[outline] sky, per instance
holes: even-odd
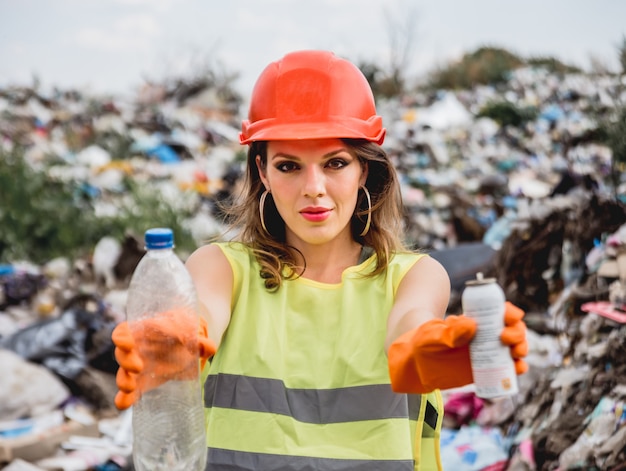
[[[418,77],[481,46],[502,47],[522,56],[553,56],[573,65],[588,69],[591,56],[609,68],[617,69],[617,49],[626,36],[626,0],[616,0],[283,0],[0,0],[0,85],[31,85],[35,75],[43,87],[84,88],[103,93],[131,93],[147,79],[158,80],[180,76],[187,77],[206,66],[223,74],[238,74],[234,86],[244,97],[248,96],[258,75],[266,65],[292,50],[313,48],[328,49],[345,58],[388,66],[394,50],[407,50],[406,76]],[[394,39],[411,39],[409,48],[393,49]]]

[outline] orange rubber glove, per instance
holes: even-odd
[[[142,393],[150,390],[169,380],[185,380],[197,377],[199,359],[203,368],[207,360],[215,354],[215,344],[209,339],[207,322],[201,316],[198,327],[194,316],[170,311],[153,318],[149,318],[130,323],[124,321],[117,325],[112,333],[112,339],[115,346],[115,357],[120,366],[116,376],[116,383],[119,389],[114,401],[119,410],[126,409],[133,405]]]
[[[476,321],[466,316],[449,316],[444,319],[434,319],[426,322],[417,328],[403,334],[392,343],[388,351],[388,362],[392,389],[397,392],[408,393],[427,393],[437,389],[446,389],[463,386],[473,382],[469,350],[469,344],[476,332]],[[517,374],[522,374],[529,368],[522,358],[527,354],[526,327],[522,319],[525,312],[507,301],[505,309],[504,321],[505,325],[500,337],[502,342],[510,347],[511,355],[514,360]]]
[[[515,364],[516,373],[520,375],[528,371],[528,365],[523,359],[528,353],[528,343],[526,337],[527,328],[523,320],[525,314],[523,310],[509,302],[506,303],[504,320],[505,326],[500,336],[501,342],[510,347],[511,355]]]

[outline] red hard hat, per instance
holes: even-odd
[[[260,75],[253,89],[248,119],[243,121],[240,143],[247,144],[254,141],[329,138],[358,138],[382,144],[386,131],[382,124],[382,118],[376,114],[375,101],[370,87],[364,75],[355,65],[326,51],[307,50],[289,53],[279,60],[268,65]]]

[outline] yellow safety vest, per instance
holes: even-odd
[[[286,281],[276,293],[267,292],[259,275],[259,266],[251,251],[240,243],[219,243],[231,265],[234,278],[231,321],[216,355],[203,373],[205,378],[204,396],[208,454],[207,470],[358,471],[440,471],[439,438],[444,411],[439,391],[426,395],[397,394],[391,390],[384,345],[387,318],[400,280],[423,254],[404,253],[393,255],[386,273],[372,278],[363,277],[375,264],[375,256],[344,271],[341,284],[325,284],[302,278]]]

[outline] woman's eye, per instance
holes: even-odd
[[[328,161],[327,166],[328,167],[332,169],[339,169],[345,167],[349,163],[343,159],[330,159],[332,160]]]
[[[286,161],[284,162],[279,163],[275,166],[279,171],[284,172],[288,172],[292,171],[297,170],[298,167],[296,163],[290,161]]]

